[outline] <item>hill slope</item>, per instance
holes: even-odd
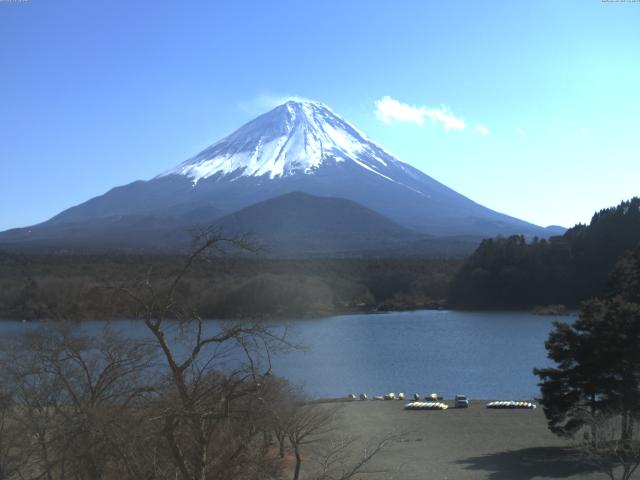
[[[247,233],[257,239],[269,242],[272,248],[300,250],[313,247],[327,251],[337,249],[358,248],[367,249],[383,243],[404,242],[424,237],[353,201],[337,198],[318,197],[298,192],[294,192],[260,202],[217,220],[214,224],[226,231],[240,234]]]
[[[607,294],[609,276],[617,262],[624,253],[640,247],[640,198],[634,198],[615,207],[602,210],[594,215],[589,225],[577,225],[561,236],[530,242],[519,236],[485,240],[465,263],[456,276],[451,289],[450,300],[453,305],[471,308],[530,308],[537,305],[564,304],[575,307],[582,301],[592,297]]]

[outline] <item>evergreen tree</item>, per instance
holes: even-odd
[[[627,300],[636,303],[640,303],[640,246],[634,252],[627,252],[619,259],[611,276],[610,283],[610,295],[620,295]]]
[[[635,421],[640,415],[640,311],[638,283],[640,272],[640,250],[622,258],[611,276],[612,289],[608,298],[601,300],[591,300],[584,304],[579,317],[573,324],[557,322],[545,345],[548,351],[548,357],[556,363],[555,367],[533,370],[540,377],[541,401],[551,430],[558,435],[572,435],[586,425],[591,425],[594,442],[598,433],[594,430],[599,418],[620,417],[620,440],[623,445],[631,445]]]
[[[558,435],[572,435],[583,426],[592,424],[598,415],[621,415],[621,440],[629,440],[634,420],[640,413],[640,313],[640,305],[617,298],[603,301],[595,300],[585,304],[577,321],[573,325],[557,322],[546,344],[549,358],[558,365],[554,368],[535,369],[534,373],[539,376],[542,396],[541,402],[551,430]]]

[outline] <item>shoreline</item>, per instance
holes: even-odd
[[[509,313],[526,313],[543,318],[554,317],[573,317],[579,314],[579,310],[571,308],[562,313],[542,313],[536,312],[531,309],[489,309],[455,308],[447,306],[423,307],[397,309],[385,309],[337,310],[329,312],[308,312],[298,315],[277,316],[267,315],[259,317],[247,316],[212,318],[205,318],[204,321],[223,321],[254,322],[258,321],[271,322],[280,322],[314,320],[355,315],[380,315],[420,311],[461,312],[475,312],[504,314]],[[122,317],[100,318],[68,318],[64,319],[46,318],[20,319],[0,317],[0,323],[5,322],[27,323],[67,321],[80,323],[85,322],[104,322],[137,321],[142,319]],[[166,319],[172,321],[176,319]]]
[[[416,306],[415,308],[389,309],[370,308],[323,311],[309,311],[301,313],[295,313],[284,315],[272,315],[268,314],[257,316],[234,316],[214,318],[207,318],[203,320],[229,321],[265,321],[269,322],[280,321],[303,320],[310,320],[340,316],[359,315],[389,314],[406,312],[421,311],[446,311],[450,309],[445,306],[432,307],[422,306]],[[135,318],[121,317],[99,318],[77,318],[57,319],[44,317],[40,318],[20,319],[0,317],[0,321],[27,322],[62,321],[66,320],[79,322],[88,321],[129,321],[136,320]],[[167,320],[176,320],[167,318]]]
[[[398,437],[372,461],[371,470],[382,472],[367,478],[379,479],[402,478],[407,480],[442,479],[471,480],[541,480],[564,478],[587,480],[602,479],[602,474],[580,460],[572,442],[555,436],[548,430],[542,409],[514,409],[498,410],[488,409],[478,400],[472,400],[469,408],[434,411],[409,411],[403,409],[404,401],[358,401],[342,403],[338,409],[340,432],[370,444],[383,437],[392,434]]]

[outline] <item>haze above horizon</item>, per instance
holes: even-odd
[[[0,230],[41,222],[67,208],[123,184],[152,177],[175,166],[262,113],[293,96],[323,102],[387,150],[460,193],[489,208],[544,226],[588,222],[593,212],[639,194],[640,136],[636,133],[640,78],[640,2],[506,2],[394,2],[393,8],[380,2],[267,3],[254,1],[202,2],[139,1],[134,3],[30,0],[0,3],[0,106],[0,203]]]

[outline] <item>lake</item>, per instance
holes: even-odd
[[[370,396],[392,392],[419,393],[423,396],[434,391],[448,397],[460,393],[476,399],[529,399],[538,395],[537,378],[532,375],[532,368],[549,365],[544,344],[554,320],[572,321],[572,317],[538,316],[523,312],[473,312],[425,310],[378,314],[348,315],[317,319],[284,322],[290,330],[293,340],[308,347],[303,351],[295,351],[273,360],[274,372],[303,386],[306,392],[313,397],[339,396],[366,393]],[[130,321],[118,321],[113,324],[128,335],[137,337],[145,334],[144,325]],[[0,323],[0,332],[3,336],[33,328],[36,324],[7,321]],[[98,333],[106,322],[85,322],[83,327]]]

